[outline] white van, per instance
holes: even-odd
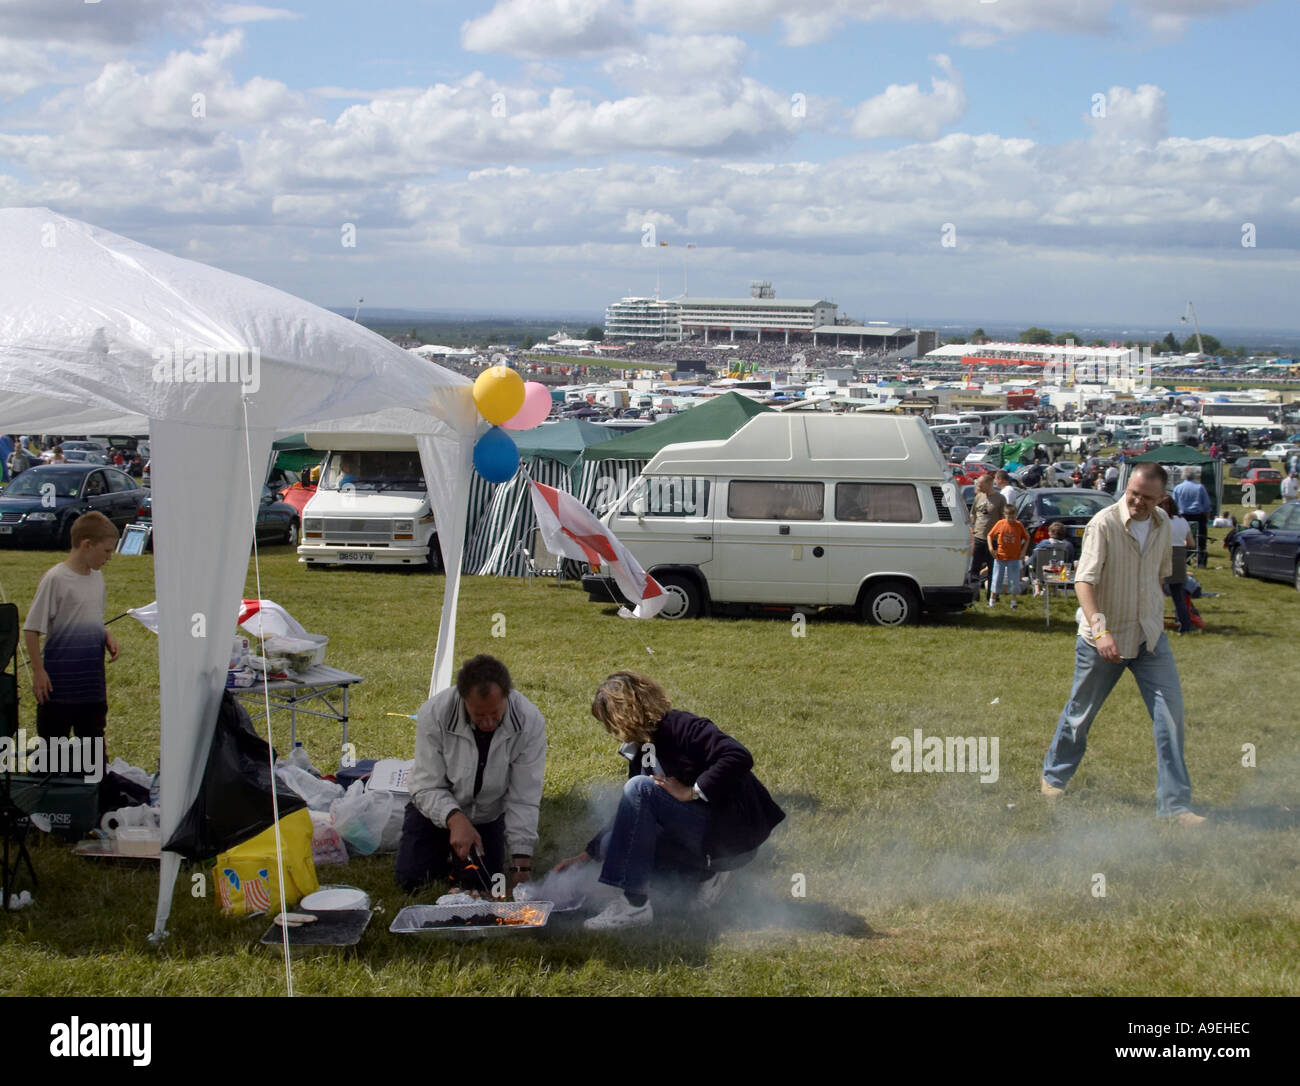
[[[334,564],[368,566],[413,566],[436,570],[441,568],[441,553],[418,450],[413,437],[390,434],[334,434],[306,434],[307,443],[314,448],[328,449],[317,491],[303,509],[299,560],[311,568]]]
[[[886,626],[915,621],[920,610],[961,610],[977,597],[968,577],[970,542],[966,507],[925,424],[917,417],[786,412],[757,415],[727,440],[668,445],[651,460],[626,496],[614,504],[602,520],[671,596],[663,618],[689,618],[709,609],[842,606],[855,608],[866,621]],[[600,573],[582,578],[591,600],[608,603],[618,598],[613,581]]]
[[[982,436],[983,432],[982,428],[977,428],[973,423],[948,423],[935,425],[932,418],[930,425],[931,432],[937,436],[947,436],[955,439]]]
[[[1198,419],[1176,413],[1145,419],[1146,438],[1158,440],[1166,444],[1182,443],[1196,435]]]

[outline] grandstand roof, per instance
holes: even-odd
[[[821,299],[769,299],[748,297],[738,298],[694,298],[689,297],[675,300],[682,307],[699,306],[724,306],[762,308],[781,308],[827,306],[833,306],[837,304]]]
[[[813,333],[825,334],[868,335],[887,337],[913,331],[909,328],[869,326],[855,325],[821,325],[812,329]]]

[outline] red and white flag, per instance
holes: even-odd
[[[530,479],[532,502],[542,536],[548,550],[555,554],[590,563],[594,570],[606,566],[624,596],[635,604],[634,609],[621,608],[619,613],[626,617],[653,618],[667,602],[663,589],[641,566],[623,544],[573,495]]]

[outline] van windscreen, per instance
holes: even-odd
[[[319,484],[321,490],[332,490],[351,485],[358,491],[407,490],[424,491],[426,487],[419,455],[416,450],[404,451],[331,451]]]

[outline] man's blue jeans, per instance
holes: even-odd
[[[694,869],[701,874],[708,868],[703,846],[709,818],[706,802],[697,801],[682,802],[675,799],[650,776],[644,775],[628,779],[611,829],[602,836],[601,853],[603,864],[599,881],[634,894],[646,893],[651,875],[667,866],[666,861],[671,857],[671,866],[681,870]]]
[[[1063,789],[1076,770],[1085,752],[1088,732],[1100,708],[1125,669],[1131,670],[1152,719],[1157,761],[1157,815],[1170,816],[1190,810],[1191,786],[1184,758],[1184,710],[1179,677],[1166,634],[1162,633],[1153,652],[1143,643],[1136,658],[1110,664],[1081,637],[1077,639],[1074,678],[1070,699],[1062,712],[1041,772],[1046,782]]]

